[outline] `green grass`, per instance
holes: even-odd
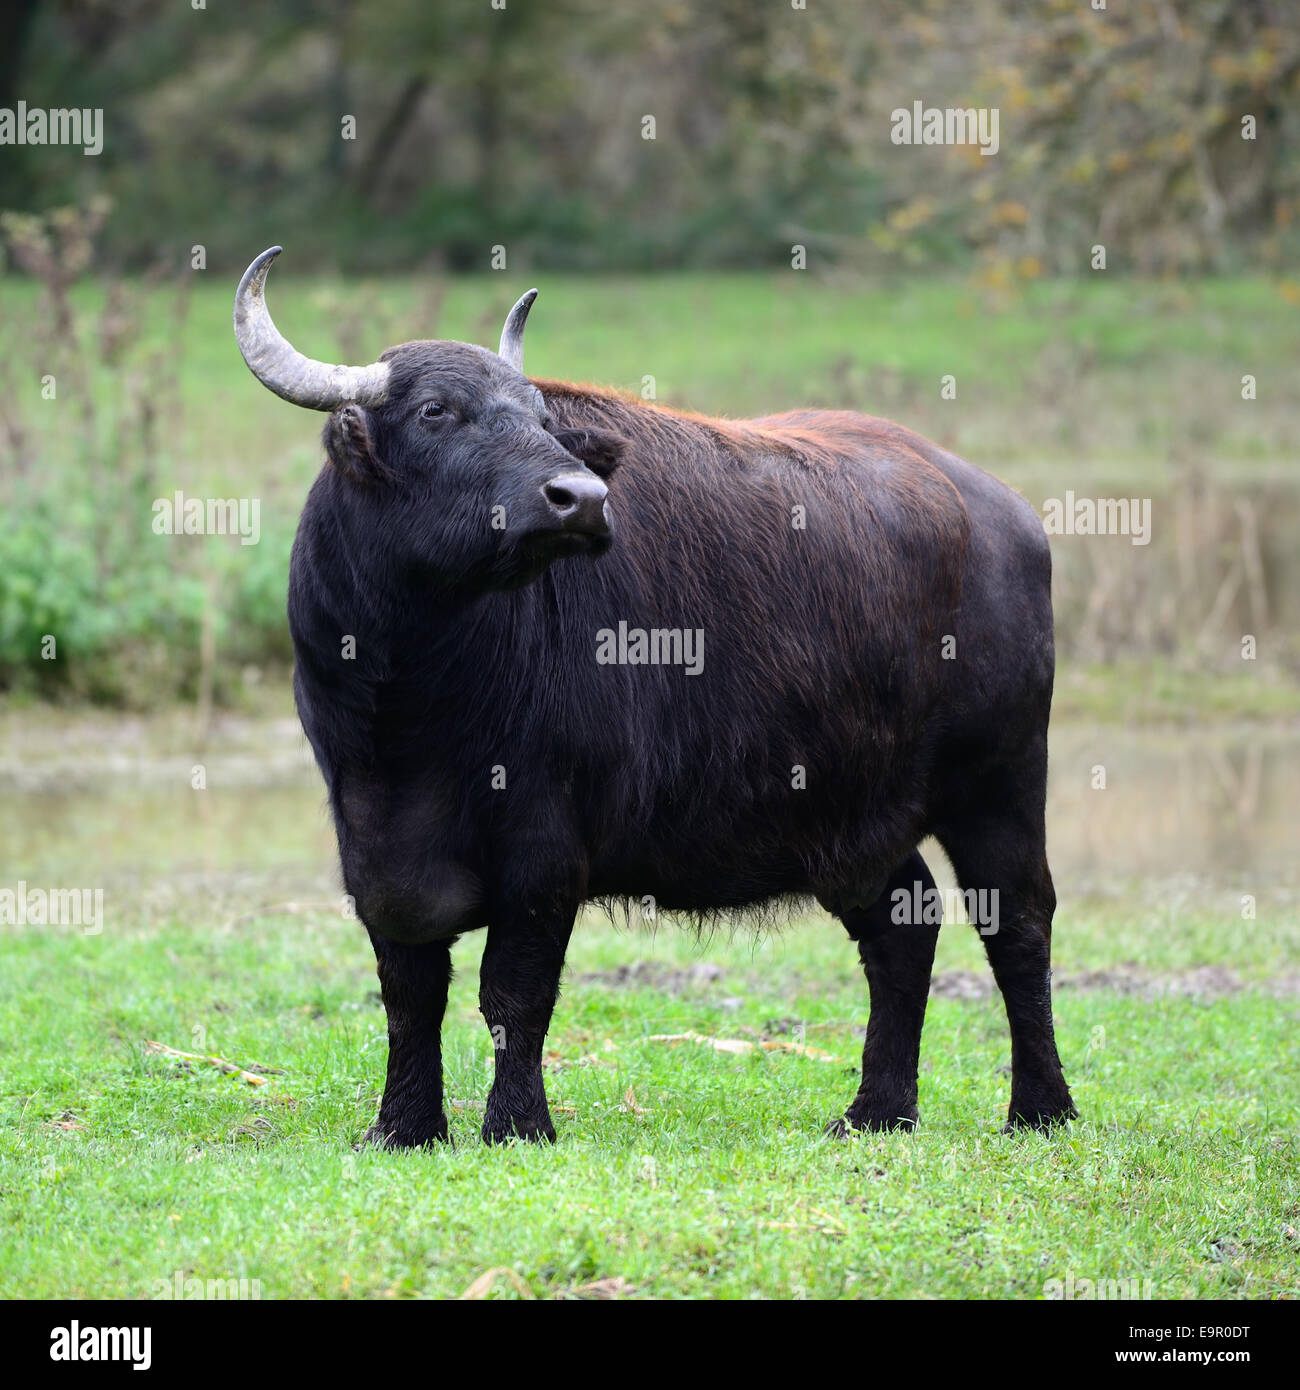
[[[1300,718],[1300,684],[1276,671],[1232,673],[1192,669],[1164,658],[1127,658],[1108,665],[1097,663],[1064,663],[1058,670],[1053,699],[1053,717],[1065,721],[1089,720],[1137,726],[1205,724],[1217,721],[1245,721],[1293,723]]]
[[[852,1096],[867,999],[847,940],[824,918],[770,938],[720,935],[703,946],[665,925],[653,937],[592,920],[576,933],[568,981],[549,1041],[547,1081],[560,1139],[554,1148],[485,1148],[476,1133],[489,1078],[490,1038],[475,1010],[477,937],[461,942],[445,1036],[455,1147],[407,1155],[352,1149],[374,1111],[387,1048],[368,947],[359,927],[327,915],[271,917],[213,931],[180,914],[151,927],[112,924],[100,937],[8,928],[0,1006],[5,1115],[0,1147],[0,1266],[4,1296],[149,1297],[157,1279],[257,1279],[262,1298],[458,1296],[482,1277],[491,1297],[1042,1297],[1049,1278],[1150,1280],[1154,1298],[1297,1296],[1299,1075],[1294,1040],[1296,997],[1277,992],[1277,964],[1298,955],[1300,913],[1261,905],[1259,922],[1241,923],[1231,894],[1184,902],[1133,890],[1119,902],[1077,904],[1057,916],[1058,1015],[1062,1055],[1084,1120],[1053,1137],[999,1135],[1008,1089],[1006,1028],[997,996],[932,998],[925,1036],[918,1133],[832,1142],[820,1129]],[[794,1019],[833,1062],[787,1052],[726,1053],[647,1040],[654,1033],[690,1031],[729,1038],[786,1037]],[[261,1087],[145,1051],[146,1039],[282,1069]],[[938,967],[946,981],[986,978],[977,939],[960,926],[943,932]],[[1187,971],[1213,965],[1231,984],[1222,998],[1198,996]],[[1125,975],[1073,988],[1071,978],[1120,963]],[[620,984],[618,965],[654,961]]]
[[[1033,284],[1015,298],[991,299],[957,278],[915,277],[882,283],[850,277],[822,279],[803,273],[624,276],[535,275],[527,270],[438,281],[417,275],[353,282],[294,276],[291,246],[271,274],[267,296],[278,325],[303,352],[324,358],[373,360],[387,346],[416,337],[460,338],[494,347],[506,312],[521,289],[536,283],[542,292],[528,326],[528,370],[538,376],[594,381],[637,392],[652,375],[659,400],[711,413],[745,416],[807,405],[844,406],[897,417],[1029,490],[1056,485],[1061,460],[1069,463],[1073,487],[1084,476],[1167,478],[1171,445],[1205,456],[1197,460],[1233,479],[1289,476],[1289,381],[1297,364],[1296,309],[1275,279],[1262,276],[1164,283],[1103,276]],[[142,337],[121,367],[96,366],[92,385],[102,403],[113,401],[128,373],[164,358],[178,373],[180,415],[162,431],[178,483],[299,494],[319,466],[318,421],[279,402],[251,380],[234,344],[229,318],[236,277],[197,273],[187,318],[176,335],[169,296],[158,292],[141,304]],[[73,438],[73,412],[41,399],[28,328],[40,297],[33,284],[0,279],[0,354],[32,379],[15,404],[47,445]],[[74,297],[89,326],[103,302],[102,289],[87,282]],[[1259,378],[1259,400],[1240,401],[1241,374]],[[940,377],[957,377],[957,399],[940,399]]]
[[[440,280],[412,275],[366,282],[294,277],[291,246],[271,277],[269,298],[278,323],[302,351],[324,358],[369,361],[394,342],[434,335],[494,344],[509,303],[534,278],[543,292],[528,326],[528,371],[640,391],[651,377],[660,402],[739,417],[799,406],[851,407],[896,419],[1002,477],[1036,504],[1064,493],[1152,498],[1152,546],[1130,555],[1112,539],[1057,538],[1056,594],[1062,653],[1104,613],[1106,620],[1085,656],[1114,651],[1149,663],[1143,694],[1123,703],[1080,682],[1074,706],[1081,714],[1156,719],[1244,712],[1270,719],[1295,714],[1300,574],[1290,540],[1299,514],[1291,382],[1300,366],[1295,286],[1262,276],[1166,284],[1100,276],[1032,284],[1017,297],[994,298],[955,278],[917,277],[887,282],[786,273],[592,277],[516,272]],[[97,348],[106,289],[88,281],[72,295],[85,355],[86,382],[44,339],[38,287],[0,279],[0,371],[13,425],[0,446],[0,497],[15,518],[0,534],[0,685],[50,696],[144,708],[198,692],[206,632],[216,657],[209,675],[218,703],[239,703],[249,669],[283,669],[289,658],[283,611],[289,546],[308,487],[321,465],[320,417],[285,405],[249,377],[230,331],[233,276],[195,274],[186,314],[178,320],[169,290],[129,295],[111,318],[139,319],[140,332],[111,364]],[[155,536],[151,501],[179,490],[190,496],[258,498],[263,539],[247,548],[232,537]],[[1244,590],[1204,630],[1240,539],[1236,502],[1245,497],[1258,518],[1268,616],[1245,610]],[[1234,664],[1242,630],[1257,634],[1263,659],[1249,679],[1217,679]],[[1126,576],[1097,609],[1098,585],[1109,575]],[[8,448],[27,461],[25,483],[5,463]],[[1242,375],[1257,376],[1258,400],[1241,401]],[[58,377],[57,399],[40,397],[46,371]],[[957,399],[941,399],[940,380],[956,377]],[[58,639],[58,659],[46,659],[45,637]],[[87,426],[82,391],[98,406]]]

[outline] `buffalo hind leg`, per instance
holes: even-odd
[[[371,932],[376,954],[382,999],[387,1013],[389,1045],[386,1080],[378,1118],[365,1135],[365,1141],[390,1148],[418,1147],[449,1138],[444,1108],[441,1045],[441,1030],[451,974],[450,942],[415,945],[398,944]]]
[[[977,902],[986,904],[989,921],[979,924],[985,950],[1004,1001],[1010,1030],[1012,1078],[1007,1128],[1043,1129],[1078,1116],[1063,1074],[1055,1041],[1051,997],[1051,933],[1056,897],[1046,858],[1042,815],[1040,807],[1026,814],[1003,808],[944,829],[938,834],[965,894],[975,890]],[[1001,806],[1014,805],[1008,797]]]
[[[575,914],[563,918],[546,921],[502,920],[489,925],[480,971],[480,1009],[492,1034],[495,1060],[495,1078],[488,1097],[482,1131],[485,1142],[494,1143],[516,1138],[552,1142],[556,1137],[545,1094],[541,1065],[544,1043],[559,992],[560,977]]]
[[[935,901],[926,894],[935,883],[921,855],[914,851],[891,876],[885,891],[869,909],[849,909],[840,914],[850,937],[856,941],[870,991],[870,1012],[863,1052],[861,1087],[842,1120],[832,1123],[830,1133],[842,1135],[850,1130],[884,1130],[914,1127],[918,1120],[917,1095],[920,1044],[939,926],[912,921],[912,903]],[[908,895],[908,919],[904,924],[893,921],[894,893],[903,889]]]

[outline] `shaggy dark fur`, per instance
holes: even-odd
[[[915,1123],[918,1055],[937,927],[894,922],[892,890],[933,883],[915,847],[936,835],[965,888],[998,890],[999,929],[984,942],[1008,1012],[1012,1043],[1011,1122],[1040,1126],[1075,1114],[1053,1043],[1049,963],[1054,894],[1044,850],[1044,798],[1053,652],[1049,549],[1036,513],[1000,482],[906,430],[867,415],[805,411],[739,423],[694,417],[585,387],[525,379],[491,353],[465,344],[424,342],[391,349],[392,389],[382,408],[337,410],[324,431],[329,462],[311,491],[294,548],[289,601],[300,717],[329,787],[346,883],[375,946],[390,1036],[387,1084],[371,1140],[404,1147],[446,1137],[439,1038],[453,943],[461,932],[487,927],[479,1000],[496,1045],[496,1074],[482,1127],[485,1138],[554,1138],[540,1063],[576,909],[589,898],[653,899],[657,909],[706,916],[810,894],[841,919],[858,946],[872,996],[861,1086],[840,1126],[883,1128]],[[627,628],[703,630],[703,666],[598,664],[598,631]],[[542,487],[597,475],[608,482],[613,538],[559,529]]]

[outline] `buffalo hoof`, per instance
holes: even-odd
[[[549,1118],[539,1120],[525,1119],[486,1120],[482,1129],[482,1140],[488,1144],[504,1144],[519,1140],[536,1143],[555,1143],[556,1132]]]
[[[919,1118],[916,1110],[912,1109],[910,1114],[849,1114],[826,1125],[826,1133],[835,1139],[846,1139],[858,1133],[907,1131],[916,1128]]]
[[[439,1143],[452,1144],[445,1115],[437,1125],[429,1132],[414,1132],[400,1125],[390,1125],[378,1122],[370,1127],[363,1136],[359,1147],[371,1146],[389,1150],[404,1150],[430,1147]]]
[[[1078,1118],[1078,1112],[1072,1102],[1068,1101],[1056,1107],[1012,1107],[1001,1133],[1010,1134],[1028,1131],[1048,1133]]]

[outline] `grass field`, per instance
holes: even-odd
[[[924,1042],[919,1132],[832,1142],[819,1131],[853,1094],[866,994],[847,940],[824,918],[760,940],[743,933],[700,944],[667,926],[652,937],[594,919],[577,932],[546,1063],[559,1140],[554,1148],[486,1149],[476,1135],[490,1074],[490,1039],[475,1010],[477,939],[461,942],[445,1038],[455,1148],[406,1155],[354,1151],[381,1086],[387,1039],[361,928],[322,912],[199,930],[182,916],[98,936],[8,929],[0,1011],[6,1111],[0,1146],[4,1296],[151,1297],[156,1281],[244,1279],[265,1298],[483,1295],[497,1297],[1042,1297],[1049,1279],[1123,1280],[1149,1297],[1298,1297],[1300,1064],[1294,1047],[1297,977],[1274,974],[1277,959],[1298,959],[1300,918],[1293,905],[1268,911],[1244,934],[1230,894],[1176,910],[1136,894],[1123,903],[1076,904],[1058,917],[1058,1013],[1062,1055],[1084,1119],[1054,1137],[999,1135],[1008,1090],[1006,1025],[973,932],[945,928]],[[146,1041],[278,1069],[257,1088],[210,1066],[149,1052]],[[813,1047],[721,1053],[698,1041],[654,1042],[663,1033]]]
[[[528,370],[640,390],[651,375],[660,401],[739,416],[796,404],[849,405],[901,420],[998,473],[1036,502],[1067,487],[1156,498],[1151,550],[1054,547],[1062,650],[1097,613],[1147,616],[1168,599],[1165,627],[1096,634],[1058,673],[1048,838],[1061,899],[1055,946],[1061,1051],[1083,1120],[1054,1136],[1002,1136],[1010,1052],[1001,1004],[970,928],[944,929],[924,1043],[918,1132],[833,1142],[821,1130],[854,1094],[868,995],[847,938],[821,914],[768,937],[616,929],[594,916],[578,930],[546,1060],[558,1145],[487,1150],[476,1137],[492,1054],[475,1002],[479,938],[461,942],[445,1038],[455,1148],[398,1156],[353,1147],[374,1115],[386,1057],[384,1019],[364,930],[327,906],[334,849],[284,686],[284,564],[302,498],[320,463],[319,418],[279,403],[247,376],[229,331],[233,278],[201,277],[178,328],[165,293],[141,300],[142,333],[120,362],[95,357],[103,290],[76,292],[95,412],[83,412],[75,372],[43,403],[34,287],[0,281],[0,380],[13,404],[7,439],[27,471],[0,476],[0,673],[15,683],[0,709],[0,885],[100,883],[112,905],[103,934],[0,925],[0,1296],[146,1297],[177,1280],[245,1281],[263,1297],[1045,1297],[1055,1280],[1106,1282],[1153,1298],[1300,1297],[1300,1058],[1295,1045],[1300,949],[1291,803],[1300,760],[1293,404],[1285,386],[1300,365],[1295,286],[1260,278],[1179,285],[1093,280],[1035,286],[1003,303],[953,281],[821,282],[800,275],[407,279],[352,285],[292,278],[290,247],[269,288],[276,320],[305,352],[359,361],[410,335],[495,340],[505,308],[531,282],[543,290],[529,329]],[[149,499],[173,491],[261,498],[263,542],[154,536]],[[1255,507],[1269,607],[1256,664],[1231,654],[1251,614],[1224,585],[1242,497]],[[201,685],[203,641],[215,651],[215,719],[175,702]],[[47,707],[37,644],[50,631],[70,675]],[[147,1044],[262,1067],[260,1086]],[[78,707],[85,698],[161,709],[144,717]],[[193,762],[209,765],[211,791],[191,790]],[[1088,783],[1097,762],[1112,771],[1104,796]],[[1259,376],[1258,400],[1241,401],[1243,373]],[[147,420],[152,373],[165,411]],[[1098,588],[1126,565],[1131,588]]]

